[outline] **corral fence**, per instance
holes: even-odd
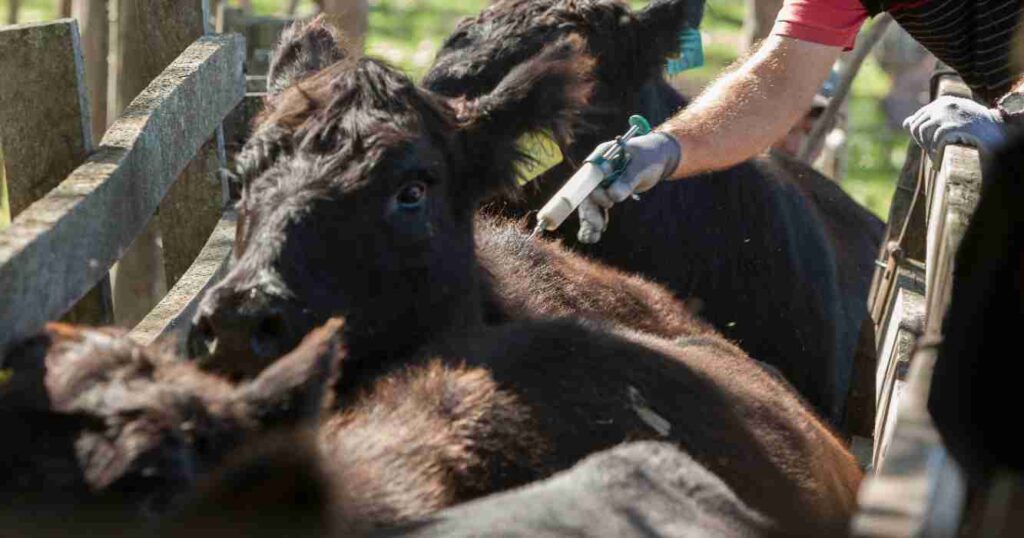
[[[65,19],[49,23],[13,26],[0,30],[0,137],[13,220],[0,234],[0,349],[38,330],[43,323],[85,309],[75,320],[90,323],[108,323],[112,317],[108,272],[145,228],[157,221],[164,232],[163,253],[167,267],[183,266],[165,297],[133,328],[131,335],[145,344],[187,325],[202,292],[219,278],[228,260],[233,239],[235,215],[229,208],[230,195],[216,172],[224,163],[222,124],[237,110],[245,94],[245,40],[235,35],[204,35],[193,42],[145,88],[109,126],[98,145],[93,148],[79,32],[76,20]]]
[[[939,162],[933,162],[916,147],[911,149],[900,176],[890,212],[888,228],[869,299],[872,319],[875,324],[878,360],[875,378],[876,419],[874,431],[873,474],[864,480],[860,493],[860,510],[852,525],[856,536],[904,537],[909,536],[948,537],[957,536],[963,519],[966,494],[965,475],[944,447],[926,407],[936,358],[936,346],[923,344],[941,335],[943,319],[948,308],[952,285],[954,256],[979,199],[982,183],[981,161],[977,149],[961,146],[947,146]],[[971,92],[954,73],[940,71],[933,77],[932,98],[949,95],[971,98]]]

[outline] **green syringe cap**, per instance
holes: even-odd
[[[652,129],[648,121],[643,116],[639,115],[632,115],[629,119],[629,124],[632,126],[637,128],[640,135],[644,135],[650,133]]]

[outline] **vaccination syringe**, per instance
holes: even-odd
[[[557,229],[596,188],[600,185],[609,185],[625,168],[630,159],[623,145],[634,136],[648,134],[652,130],[646,119],[638,115],[629,117],[630,128],[624,135],[617,137],[613,143],[604,148],[599,148],[587,158],[582,166],[548,202],[537,214],[537,224],[533,234]]]

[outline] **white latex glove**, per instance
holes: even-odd
[[[984,152],[991,152],[1000,146],[1005,140],[1003,116],[996,110],[987,108],[969,99],[950,96],[944,96],[923,107],[905,121],[903,125],[909,131],[912,138],[935,159],[940,158],[946,144],[961,144],[973,146]]]
[[[580,205],[578,211],[580,226],[577,238],[580,242],[590,244],[598,242],[608,223],[607,211],[616,203],[624,201],[632,195],[647,191],[660,181],[670,176],[676,169],[681,157],[681,149],[677,140],[668,134],[660,132],[654,132],[628,140],[625,144],[625,151],[631,158],[625,169],[609,187],[597,187]],[[605,148],[615,142],[607,142],[598,146],[599,150]]]

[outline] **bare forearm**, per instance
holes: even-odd
[[[685,110],[658,128],[677,138],[682,149],[682,157],[673,177],[678,178],[731,166],[756,155],[784,135],[799,117],[806,112],[809,103],[840,52],[838,48],[826,47],[785,38],[774,37],[767,40],[758,52],[713,84]]]

